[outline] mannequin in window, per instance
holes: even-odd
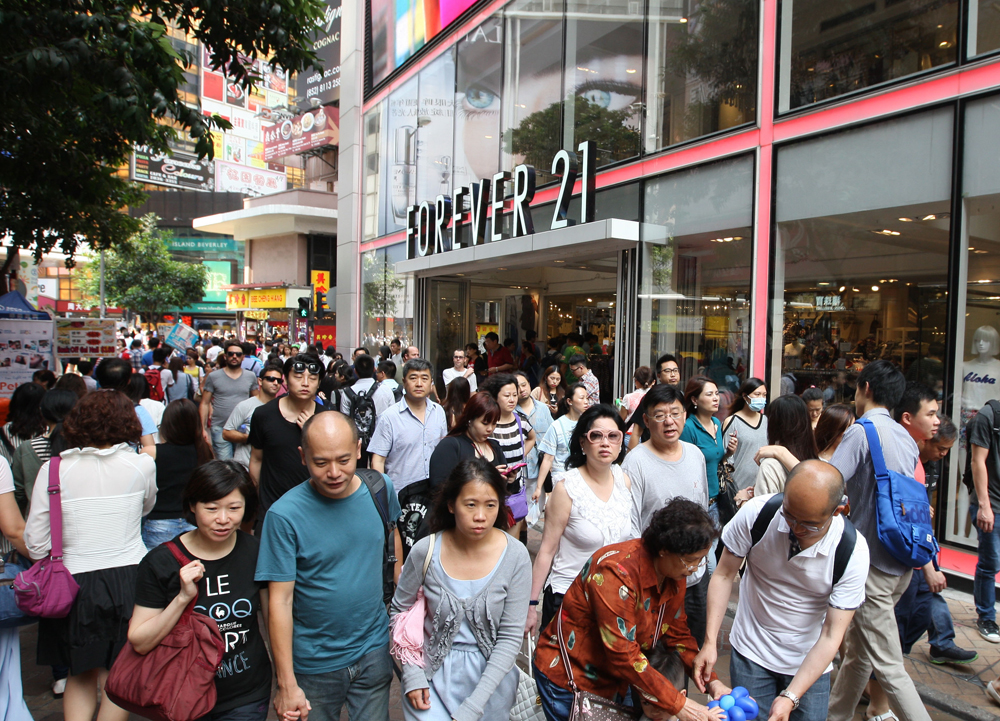
[[[962,406],[963,412],[970,412],[974,415],[991,399],[1000,399],[1000,360],[996,359],[1000,351],[1000,333],[992,326],[984,325],[975,330],[970,349],[973,359],[965,362],[963,367]]]

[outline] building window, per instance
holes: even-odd
[[[997,166],[994,149],[1000,129],[1000,96],[991,97],[971,102],[966,106],[962,190],[963,217],[960,226],[964,260],[959,269],[958,301],[965,313],[959,313],[956,331],[958,339],[954,402],[948,410],[962,431],[950,463],[951,479],[946,507],[946,540],[976,544],[976,531],[968,513],[970,495],[962,481],[968,450],[966,436],[967,425],[990,400],[1000,400],[1000,303],[1000,170]]]
[[[419,74],[419,102],[416,120],[416,199],[432,201],[440,194],[450,196],[452,192],[452,164],[454,145],[455,65],[454,49],[449,49],[431,62]]]
[[[380,234],[380,219],[382,215],[379,204],[384,202],[384,194],[380,191],[384,170],[380,165],[381,132],[383,121],[383,103],[379,104],[365,114],[363,146],[364,159],[363,172],[363,208],[362,212],[363,234],[365,240],[373,239]]]
[[[717,381],[721,390],[736,393],[748,367],[750,294],[752,241],[753,161],[751,157],[740,157],[648,180],[645,185],[644,225],[642,230],[639,303],[639,363],[654,366],[657,358],[667,352],[676,356],[682,372],[682,382],[697,374],[707,374]]]
[[[651,152],[709,134],[754,121],[757,90],[759,19],[759,0],[714,0],[690,4],[684,0],[650,0],[647,33],[648,56],[646,70],[646,109],[647,113],[645,151]]]
[[[492,18],[457,43],[455,106],[455,143],[453,173],[455,187],[465,186],[493,176],[499,169],[503,39],[503,21],[499,18]]]
[[[957,58],[957,36],[958,0],[782,0],[780,8],[780,55],[778,89],[778,112],[784,112],[955,62]]]
[[[827,403],[853,403],[855,375],[868,363],[881,358],[897,364],[909,378],[941,391],[945,372],[943,354],[947,331],[947,277],[950,229],[952,108],[942,108],[780,148],[777,152],[775,210],[777,234],[774,250],[771,332],[772,388],[780,383],[781,393],[800,393],[811,385],[823,390]]]
[[[382,182],[386,199],[382,204],[384,215],[379,224],[380,235],[396,232],[405,227],[406,209],[416,201],[417,164],[417,131],[419,119],[418,77],[415,76],[388,96],[386,130],[382,145],[386,149],[382,161],[386,168]]]
[[[992,52],[1000,49],[1000,5],[994,0],[969,0],[968,11],[968,25],[969,23],[967,57],[971,57]]]
[[[414,278],[401,278],[395,274],[395,262],[405,259],[405,244],[397,244],[388,247],[372,250],[362,254],[362,287],[361,312],[362,344],[369,348],[387,344],[395,337],[401,338],[404,346],[414,342],[413,324],[414,292]]]

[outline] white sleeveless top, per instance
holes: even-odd
[[[611,496],[607,502],[601,501],[586,482],[577,468],[566,471],[562,481],[572,502],[569,518],[554,557],[548,583],[555,593],[564,594],[578,574],[585,563],[599,548],[633,538],[631,519],[632,501],[631,494],[625,484],[625,478],[620,466],[616,464],[611,466],[614,485]]]

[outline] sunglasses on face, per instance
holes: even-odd
[[[270,382],[279,383],[282,381],[282,377],[264,376],[260,378],[261,380]]]
[[[245,353],[241,352],[226,352],[225,356],[230,357],[243,357]]]
[[[297,361],[292,364],[292,371],[295,373],[302,373],[308,370],[309,373],[313,375],[318,375],[322,366],[316,363],[308,363],[301,361]]]
[[[586,437],[591,443],[597,444],[602,442],[606,439],[612,444],[617,444],[622,442],[623,438],[623,434],[620,430],[602,431],[597,429],[593,429],[587,432]]]

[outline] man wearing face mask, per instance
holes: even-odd
[[[747,566],[740,584],[739,603],[730,637],[733,650],[730,666],[732,684],[744,686],[760,706],[761,716],[776,721],[787,721],[794,710],[802,721],[825,721],[828,712],[832,663],[856,610],[865,600],[865,585],[870,564],[867,541],[842,514],[846,507],[845,485],[841,473],[829,463],[813,460],[800,463],[790,473],[783,494],[756,497],[747,502],[723,531],[722,539],[725,549],[709,584],[706,640],[694,663],[696,677],[708,678],[718,657],[717,638],[726,611],[733,583],[745,558]]]
[[[302,427],[315,413],[324,411],[325,407],[316,401],[319,384],[325,374],[325,369],[316,354],[302,353],[285,361],[283,369],[288,388],[288,393],[267,403],[255,410],[251,419],[248,441],[252,448],[249,471],[260,492],[261,507],[257,522],[259,527],[268,508],[286,492],[307,479],[310,475],[298,452]]]

